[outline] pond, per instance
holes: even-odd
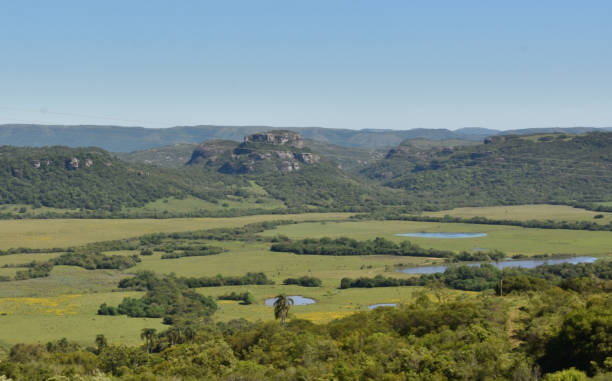
[[[497,268],[500,269],[511,267],[534,268],[540,265],[544,265],[545,264],[550,265],[566,263],[574,264],[585,263],[593,263],[598,259],[594,257],[587,257],[583,256],[581,257],[577,257],[554,259],[534,259],[514,260],[510,260],[495,262],[488,262]],[[444,272],[448,266],[424,266],[420,267],[405,268],[397,271],[408,274],[427,274]],[[480,266],[480,263],[471,263],[467,266]]]
[[[398,304],[394,303],[380,303],[378,304],[373,304],[368,306],[368,309],[371,310],[381,307],[394,307]]]
[[[294,303],[292,304],[296,306],[300,306],[314,304],[317,302],[313,299],[304,297],[300,295],[291,295],[293,296],[288,296],[288,298],[292,299]],[[275,301],[276,301],[276,298],[269,298],[265,300],[265,305],[268,306],[273,306]]]
[[[418,233],[405,233],[395,234],[396,236],[405,237],[433,238],[440,239],[448,239],[469,238],[475,238],[484,237],[488,235],[485,233],[463,233],[441,232],[433,232],[429,233],[423,232]]]

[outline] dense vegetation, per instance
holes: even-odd
[[[212,298],[206,297],[191,290],[182,282],[173,277],[157,277],[150,273],[146,273],[146,294],[140,298],[125,298],[116,308],[102,304],[97,313],[101,315],[113,315],[122,314],[132,317],[144,317],[155,318],[164,317],[164,323],[173,324],[179,319],[193,324],[210,316],[218,307]]]
[[[346,237],[334,238],[325,237],[318,239],[309,238],[297,241],[285,240],[275,243],[271,247],[271,251],[282,252],[289,252],[297,254],[320,255],[335,255],[339,256],[352,255],[389,255],[423,257],[431,257],[446,258],[453,261],[479,261],[498,260],[504,258],[505,254],[498,251],[469,253],[467,252],[455,253],[451,251],[439,250],[431,248],[426,249],[419,246],[408,241],[403,241],[399,244],[381,237],[370,240],[360,241]]]
[[[6,359],[0,361],[0,373],[16,380],[46,380],[55,375],[80,375],[105,379],[98,371],[128,380],[206,379],[211,380],[305,380],[311,379],[360,380],[474,380],[482,379],[538,380],[541,372],[545,372],[544,381],[567,380],[586,380],[588,374],[598,381],[606,380],[612,370],[608,360],[612,354],[612,343],[609,333],[612,329],[612,299],[609,294],[582,294],[555,288],[535,295],[521,310],[521,325],[508,333],[507,322],[512,307],[502,298],[471,298],[463,300],[445,300],[435,303],[423,294],[413,303],[397,308],[380,308],[370,312],[357,313],[324,325],[316,325],[306,321],[293,319],[284,327],[275,321],[252,323],[242,320],[227,323],[178,325],[159,333],[153,329],[144,329],[141,334],[145,344],[140,348],[111,344],[102,336],[95,337],[95,346],[87,348],[62,340],[46,344],[20,344],[12,347]],[[517,347],[512,340],[520,340],[522,344]]]
[[[109,153],[97,148],[69,148],[60,146],[40,148],[21,148],[1,146],[0,154],[0,204],[27,204],[36,207],[42,206],[55,208],[92,210],[119,213],[126,207],[139,207],[148,202],[169,196],[180,197],[191,195],[207,200],[223,199],[225,195],[232,191],[232,186],[248,186],[247,182],[239,178],[235,178],[185,169],[180,172],[159,169],[142,165],[128,164],[115,158]]]
[[[395,278],[379,275],[373,278],[362,277],[357,279],[343,278],[340,284],[340,289],[353,288],[361,288],[407,286],[424,286],[430,284],[439,284],[453,289],[471,291],[495,290],[497,294],[509,294],[514,292],[539,291],[555,286],[580,292],[595,291],[599,289],[609,290],[612,285],[608,281],[612,280],[612,262],[598,261],[594,263],[546,265],[542,265],[533,269],[515,268],[508,268],[501,270],[490,264],[482,264],[478,266],[450,266],[443,273],[425,274],[410,278]]]
[[[583,135],[501,136],[488,140],[488,144],[443,148],[439,146],[425,148],[410,141],[389,152],[383,160],[373,161],[356,176],[340,168],[330,159],[322,156],[320,160],[298,159],[299,155],[312,153],[309,149],[258,143],[241,144],[225,141],[207,142],[202,162],[195,160],[192,165],[172,169],[155,167],[142,163],[127,163],[98,148],[76,148],[58,147],[32,148],[0,147],[0,204],[27,205],[36,208],[16,211],[0,211],[0,218],[55,218],[59,216],[112,218],[117,217],[225,216],[261,213],[266,202],[278,202],[280,207],[270,209],[276,213],[316,210],[368,211],[391,206],[400,207],[406,211],[437,209],[467,205],[486,205],[538,203],[592,204],[597,201],[610,201],[608,189],[612,186],[612,179],[607,175],[612,165],[612,133],[595,132]],[[182,198],[187,196],[228,207],[198,209],[188,212],[157,211],[141,209],[148,203],[167,197]],[[248,200],[249,207],[232,209],[224,200]],[[573,224],[571,228],[588,229],[603,229],[598,224]],[[265,190],[265,196],[250,189],[254,182]],[[56,208],[37,211],[39,207]],[[560,225],[547,224],[555,229]]]
[[[249,272],[243,276],[226,276],[218,275],[214,277],[182,277],[170,276],[173,282],[184,286],[188,288],[213,287],[244,285],[265,285],[274,284],[274,282],[268,279],[264,273],[253,273]],[[122,289],[139,291],[152,290],[160,279],[155,273],[148,271],[140,271],[133,277],[122,279],[117,286]]]
[[[295,278],[288,278],[283,281],[284,286],[285,285],[297,285],[305,287],[318,287],[322,285],[322,281],[318,278],[309,276],[301,276],[303,277]]]
[[[566,203],[600,201],[609,200],[612,178],[609,174],[612,167],[612,133],[595,132],[583,135],[573,136],[562,134],[538,136],[501,136],[488,140],[488,144],[463,147],[451,150],[438,150],[426,153],[416,152],[409,149],[397,149],[389,154],[386,159],[363,170],[365,176],[379,181],[386,186],[407,190],[413,199],[421,201],[420,206],[425,209],[445,209],[449,207],[557,202]]]
[[[179,246],[176,248],[163,248],[166,250],[172,250],[172,253],[164,254],[160,257],[163,259],[173,259],[185,257],[200,256],[205,256],[218,254],[224,251],[222,248],[204,245],[197,245],[193,246]]]
[[[254,301],[254,297],[250,292],[238,293],[237,293],[233,291],[230,293],[218,296],[217,299],[220,300],[224,300],[241,301],[241,304],[246,305],[253,304],[255,300]]]
[[[42,263],[36,262],[32,262],[27,265],[28,269],[17,271],[15,277],[16,280],[21,280],[35,278],[47,277],[50,273],[55,265],[76,266],[90,270],[103,269],[116,269],[120,270],[135,266],[141,259],[135,255],[128,256],[116,255],[108,255],[97,252],[69,252],[58,257]]]
[[[478,216],[469,218],[464,218],[447,215],[440,217],[416,215],[391,214],[378,212],[355,216],[355,219],[371,219],[369,218],[394,220],[432,222],[457,223],[517,226],[528,228],[553,229],[583,230],[594,231],[612,231],[612,222],[605,224],[601,224],[594,221],[564,221],[542,220],[533,220],[525,221],[504,219],[502,220]],[[604,216],[598,217],[596,214],[595,219],[598,219]]]

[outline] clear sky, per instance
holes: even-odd
[[[474,126],[502,129],[554,126],[612,126],[612,1],[467,1],[420,1],[262,0],[172,1],[130,0],[110,1],[0,1],[0,123],[111,124],[156,127],[200,124],[298,126],[319,126],[341,128],[456,128]]]

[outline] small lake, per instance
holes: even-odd
[[[475,238],[484,237],[488,235],[485,233],[462,233],[440,232],[434,232],[430,233],[422,232],[420,233],[405,233],[395,234],[396,236],[405,237],[433,238],[438,239],[449,239],[470,238]]]
[[[396,307],[397,304],[395,303],[380,303],[378,304],[373,304],[368,306],[368,309],[371,310],[381,307]]]
[[[593,263],[598,259],[594,257],[576,257],[556,259],[534,259],[510,260],[495,262],[488,262],[499,269],[509,268],[511,267],[534,268],[541,265],[550,265],[566,263],[572,264],[587,263]],[[423,266],[422,267],[404,268],[397,271],[408,274],[428,274],[444,272],[448,266]],[[480,263],[471,263],[467,266],[480,266]]]
[[[304,297],[300,295],[293,295],[287,297],[293,300],[293,305],[298,306],[300,306],[314,304],[317,302],[313,299]],[[268,306],[273,306],[275,301],[276,301],[276,298],[269,298],[265,300],[265,305]]]

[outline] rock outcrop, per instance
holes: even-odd
[[[305,165],[311,165],[320,161],[320,156],[310,152],[304,152],[304,140],[299,134],[289,131],[273,131],[249,135],[244,138],[244,142],[238,145],[234,142],[227,141],[213,140],[203,143],[194,150],[191,159],[188,164],[203,164],[218,168],[219,172],[229,174],[242,174],[272,172],[291,172],[300,170]]]
[[[253,134],[245,137],[244,140],[245,143],[264,143],[278,145],[285,145],[298,148],[303,148],[304,144],[304,141],[301,135],[295,132],[291,131],[273,131],[267,132]]]

